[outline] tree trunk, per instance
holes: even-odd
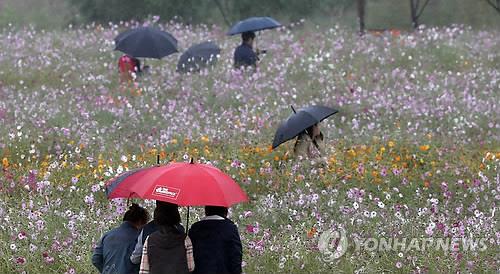
[[[412,27],[415,29],[417,29],[419,25],[418,20],[418,14],[417,16],[418,10],[418,0],[410,0],[411,17],[412,23]]]
[[[363,35],[365,31],[365,14],[366,0],[358,0],[358,15],[360,31],[360,34]]]

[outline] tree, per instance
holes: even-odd
[[[411,17],[412,21],[412,25],[414,29],[417,29],[419,25],[419,19],[430,0],[425,0],[425,1],[421,6],[421,1],[419,0],[410,0]]]
[[[492,1],[494,0],[486,0],[487,3],[491,6],[498,12],[500,13],[500,0],[496,0],[496,4]]]
[[[358,15],[360,31],[360,34],[363,35],[365,31],[365,16],[366,0],[358,0]]]

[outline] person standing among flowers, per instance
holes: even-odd
[[[137,204],[133,203],[124,215],[122,224],[118,227],[104,234],[93,253],[92,260],[93,265],[103,274],[108,274],[115,273],[126,274],[137,273],[137,267],[130,262],[129,258],[140,230],[149,220],[150,216],[147,210]]]
[[[242,272],[242,246],[237,226],[232,221],[227,218],[228,208],[217,206],[205,206],[205,217],[192,225],[189,231],[189,237],[191,238],[193,245],[194,260],[196,267],[194,273],[199,274],[230,274]]]
[[[133,252],[131,256],[130,257],[131,262],[134,264],[140,264],[143,250],[144,243],[147,237],[153,233],[158,230],[158,226],[156,223],[155,219],[154,219],[144,226],[139,235]],[[156,201],[156,209],[157,208],[163,205],[172,205],[168,202]],[[180,228],[184,231],[184,226],[183,228],[181,224],[179,224]],[[156,216],[157,212],[155,208],[154,216]]]
[[[121,78],[122,81],[134,80],[132,74],[139,75],[142,73],[141,68],[140,60],[129,55],[125,54],[119,58],[118,65]]]
[[[234,68],[251,67],[256,67],[257,62],[259,59],[258,55],[260,54],[259,50],[255,51],[254,52],[253,47],[254,41],[256,36],[254,32],[243,32],[242,35],[242,44],[235,49],[234,56]]]
[[[323,134],[320,129],[319,124],[315,124],[304,131],[298,135],[296,142],[294,146],[294,155],[297,159],[299,157],[313,159],[319,158],[323,156],[323,144],[324,138]]]
[[[193,250],[190,238],[185,234],[185,230],[180,223],[180,216],[177,205],[163,202],[158,204],[155,210],[154,219],[157,226],[157,230],[145,239],[140,267],[139,274],[161,274],[165,273],[180,274],[191,273],[194,269]]]

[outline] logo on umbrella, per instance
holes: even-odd
[[[157,185],[154,190],[153,193],[153,195],[162,196],[164,196],[171,199],[176,200],[180,192],[180,189],[176,188],[169,187],[165,186]]]

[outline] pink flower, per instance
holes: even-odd
[[[23,257],[21,256],[16,258],[16,263],[19,265],[24,265],[26,263],[26,259]]]
[[[27,238],[26,235],[27,234],[23,231],[18,234],[18,238],[19,240],[23,240]]]
[[[258,222],[255,226],[253,225],[247,225],[246,229],[248,233],[257,234],[259,231],[259,227]]]
[[[246,227],[246,231],[249,233],[254,233],[254,226],[252,225],[247,225]]]

